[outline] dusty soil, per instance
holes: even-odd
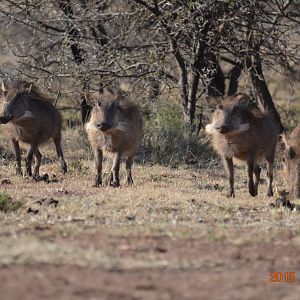
[[[277,299],[297,299],[300,291],[299,281],[294,283],[268,283],[270,271],[296,271],[299,275],[300,258],[299,254],[300,246],[300,237],[288,231],[279,229],[277,233],[282,236],[279,243],[272,238],[271,240],[244,244],[234,243],[227,240],[210,240],[203,233],[203,229],[191,229],[185,226],[179,226],[179,231],[173,236],[169,236],[162,232],[149,235],[141,232],[125,237],[119,236],[110,228],[104,228],[74,235],[72,238],[63,238],[52,233],[47,228],[42,234],[38,233],[33,239],[49,241],[53,244],[63,245],[68,248],[89,252],[91,256],[86,264],[80,265],[78,261],[64,263],[60,263],[52,257],[52,262],[41,262],[38,258],[31,262],[2,267],[0,274],[0,290],[2,299],[264,299],[268,298]],[[233,228],[225,231],[228,236],[236,237],[247,233],[247,231]],[[96,256],[101,255],[107,258],[102,260]],[[255,235],[254,228],[249,233]],[[171,233],[177,228],[170,228]],[[94,254],[96,262],[92,263]],[[274,231],[270,229],[272,235]]]
[[[245,180],[245,171],[241,168],[237,169],[236,183],[237,197],[233,199],[226,199],[226,181],[221,167],[197,169],[187,167],[171,168],[156,166],[152,167],[139,165],[134,168],[135,186],[114,189],[109,187],[92,188],[92,161],[80,160],[70,167],[69,175],[61,175],[57,169],[56,159],[43,166],[41,171],[50,174],[50,182],[36,182],[15,176],[12,162],[0,168],[0,193],[9,195],[13,201],[21,201],[22,207],[12,212],[0,212],[0,299],[268,299],[300,299],[300,214],[281,208],[272,209],[269,204],[275,200],[265,196],[266,188],[261,184],[259,196],[255,198],[248,196]],[[296,282],[285,282],[269,283],[269,272],[296,272]],[[275,180],[278,187],[283,188],[280,178],[276,172]]]

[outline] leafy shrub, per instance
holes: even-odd
[[[14,201],[8,194],[4,193],[0,193],[0,211],[1,211],[5,213],[10,212],[14,212],[20,209],[23,205],[23,203],[19,201]]]
[[[208,142],[206,138],[201,138],[195,134],[191,134],[182,117],[181,107],[174,102],[168,102],[161,105],[156,112],[148,113],[145,118],[145,131],[142,151],[139,156],[140,160],[152,163],[168,164],[189,163],[197,163],[207,152]]]

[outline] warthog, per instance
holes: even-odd
[[[300,198],[300,125],[298,125],[292,132],[290,135],[282,134],[282,139],[285,145],[284,165],[285,173],[285,177],[290,193],[293,198]]]
[[[116,187],[120,185],[119,174],[120,163],[122,157],[126,158],[127,185],[133,184],[133,181],[131,171],[134,156],[140,144],[142,137],[143,126],[142,115],[138,107],[134,104],[123,97],[119,95],[117,97],[113,97],[113,99],[104,101],[97,101],[92,110],[90,120],[86,125],[86,129],[90,143],[92,147],[94,155],[97,174],[95,180],[95,186],[98,186],[102,184],[102,166],[103,152],[113,155],[113,165],[111,170],[109,182],[112,186]]]
[[[225,170],[229,180],[229,191],[228,196],[235,197],[234,186],[234,175],[233,158],[247,163],[248,173],[248,186],[250,194],[253,196],[257,195],[261,169],[258,164],[264,157],[267,162],[267,176],[268,180],[267,195],[272,197],[273,193],[272,187],[274,154],[279,132],[279,127],[271,115],[257,111],[248,109],[249,99],[246,95],[239,94],[235,96],[223,100],[223,104],[217,106],[212,116],[212,123],[206,126],[206,132],[212,135],[213,139],[213,146],[216,151],[222,158]],[[255,183],[253,179],[253,172],[255,176]]]
[[[6,133],[10,138],[16,158],[17,166],[16,170],[18,174],[22,174],[21,165],[21,155],[19,141],[29,145],[26,161],[25,175],[32,176],[32,172],[31,168],[33,156],[35,157],[35,163],[33,173],[33,177],[38,177],[42,156],[38,148],[42,144],[52,138],[55,144],[58,157],[60,161],[63,172],[67,172],[67,166],[64,160],[61,144],[61,117],[58,111],[44,95],[42,95],[34,85],[23,81],[18,81],[7,83],[3,81],[1,83],[3,112],[0,118],[0,124],[6,124]]]

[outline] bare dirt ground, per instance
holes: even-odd
[[[248,195],[245,182],[247,173],[240,167],[236,175],[236,199],[225,198],[227,184],[221,166],[208,162],[201,168],[183,167],[171,167],[136,165],[133,170],[135,185],[131,187],[112,188],[108,187],[92,188],[93,166],[91,161],[78,157],[74,158],[71,150],[67,148],[66,154],[69,165],[69,174],[60,175],[53,151],[45,154],[41,172],[50,174],[50,183],[14,176],[14,161],[4,161],[0,169],[0,193],[9,195],[13,202],[23,203],[20,209],[0,213],[0,299],[244,299],[300,299],[300,213],[288,211],[282,208],[272,210],[268,204],[276,198],[266,198],[266,185],[260,185],[258,197],[253,198]],[[269,283],[269,272],[296,272],[296,282]],[[277,171],[274,179],[279,188],[283,186]]]

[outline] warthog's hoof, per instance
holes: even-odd
[[[254,184],[249,184],[249,191],[250,195],[254,197],[257,196],[257,190],[255,188]]]
[[[235,198],[235,193],[233,192],[234,193],[231,192],[229,193],[227,193],[226,197],[229,198]]]
[[[61,167],[62,169],[63,173],[67,173],[67,166],[65,162],[64,165],[63,163]]]
[[[27,176],[31,177],[32,175],[32,170],[30,169],[26,169],[25,172],[25,176]]]
[[[102,186],[102,183],[96,183],[91,186],[97,188]]]
[[[127,180],[127,184],[128,186],[132,186],[134,184],[133,181],[134,180]]]
[[[16,170],[16,175],[18,175],[23,176],[22,169],[17,167]]]
[[[119,187],[120,185],[120,183],[118,182],[114,182],[110,183],[110,186],[115,187]]]

